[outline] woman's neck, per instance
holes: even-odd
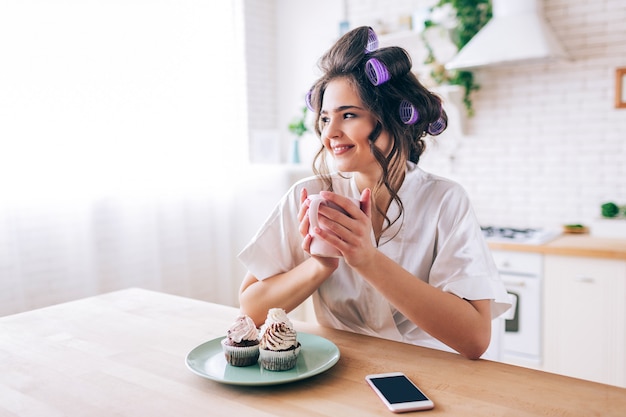
[[[379,181],[381,177],[380,173],[374,174],[370,174],[359,172],[354,173],[355,178],[355,182],[357,186],[360,193],[368,187],[373,192]]]

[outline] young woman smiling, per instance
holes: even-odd
[[[378,48],[375,35],[370,27],[361,27],[348,32],[319,60],[323,75],[313,86],[307,98],[307,104],[317,116],[316,132],[323,143],[314,163],[315,176],[295,183],[278,203],[271,215],[238,257],[249,268],[240,290],[241,310],[260,326],[270,308],[279,307],[291,311],[312,295],[317,321],[326,326],[429,347],[456,351],[469,358],[480,358],[490,343],[492,319],[505,312],[510,306],[506,291],[500,280],[465,191],[456,183],[421,170],[417,165],[425,148],[424,135],[437,135],[446,127],[447,119],[439,98],[425,88],[411,72],[411,59],[401,47]],[[320,207],[320,228],[315,230],[315,239],[322,239],[337,249],[343,257],[333,258],[310,255],[311,236],[309,232],[308,195],[318,194],[345,209],[345,213],[328,207]],[[360,208],[351,203],[348,197],[360,199]],[[330,170],[327,158],[333,158],[334,172]]]

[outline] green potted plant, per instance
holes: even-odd
[[[626,218],[626,206],[619,206],[613,202],[608,202],[601,205],[601,211],[602,217],[607,218],[614,218],[622,216]]]
[[[437,62],[432,48],[424,34],[430,27],[444,26],[449,30],[450,38],[458,50],[462,49],[472,38],[492,17],[491,4],[489,0],[440,0],[430,11],[430,17],[424,21],[424,28],[422,32],[422,39],[426,46],[428,54],[424,63],[431,66],[431,77],[439,84],[449,84],[462,86],[464,90],[463,101],[470,117],[474,112],[471,97],[471,93],[479,88],[474,79],[473,73],[469,71],[449,71],[445,69],[444,65]],[[456,22],[450,24],[449,19],[432,18],[436,15],[441,15],[442,13],[434,13],[443,9],[443,16],[453,12]]]
[[[301,110],[301,115],[293,119],[291,123],[289,123],[288,128],[289,131],[296,136],[292,143],[292,151],[291,162],[296,163],[301,163],[300,159],[299,144],[300,140],[305,133],[309,131],[309,129],[306,124],[306,120],[308,109],[306,106],[303,106]]]

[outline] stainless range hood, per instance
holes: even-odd
[[[478,67],[491,66],[520,62],[543,60],[561,60],[569,58],[545,20],[538,0],[492,0],[493,17],[465,46],[454,58],[444,66],[448,69],[469,69]]]

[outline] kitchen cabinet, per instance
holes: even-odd
[[[546,254],[544,260],[544,370],[556,373],[619,386],[626,387],[626,261],[621,259],[606,259]]]

